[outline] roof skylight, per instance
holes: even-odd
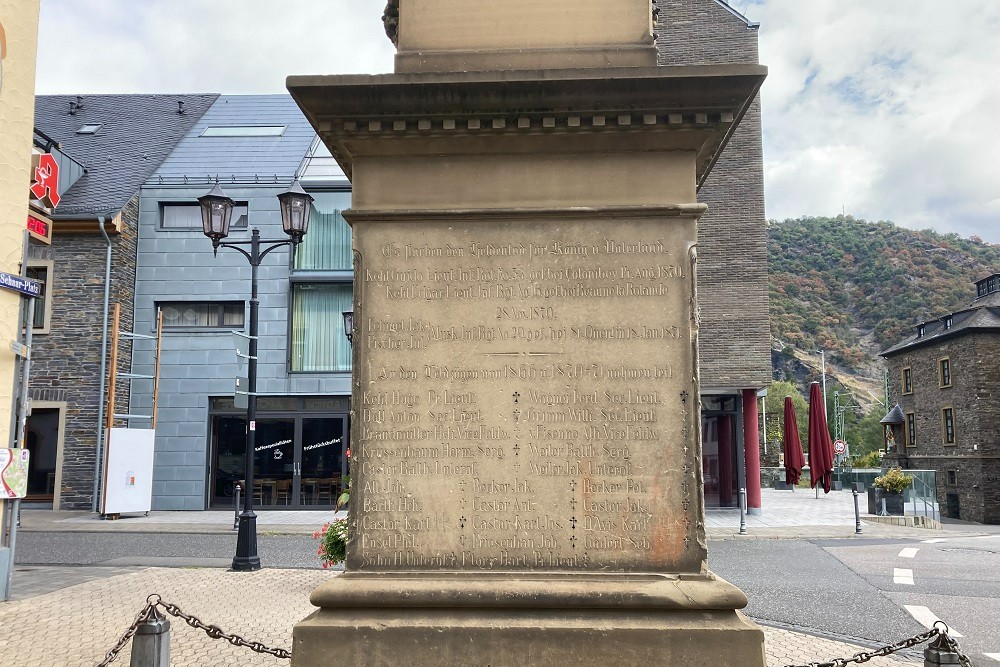
[[[200,136],[205,137],[254,137],[281,136],[287,127],[283,125],[281,126],[211,126],[206,128]]]
[[[102,126],[99,124],[83,124],[77,132],[77,134],[87,134],[91,135],[95,134],[99,131]]]

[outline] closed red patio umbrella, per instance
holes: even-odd
[[[796,417],[793,403],[791,397],[786,397],[784,405],[784,421],[783,425],[784,445],[784,465],[786,473],[785,482],[793,487],[797,485],[805,462],[801,442],[799,437]]]
[[[833,467],[833,448],[827,422],[821,390],[818,381],[811,384],[810,393],[808,439],[809,461],[811,481],[811,486],[815,488],[821,482],[825,493],[829,493],[831,488]]]

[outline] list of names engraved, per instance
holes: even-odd
[[[694,220],[589,220],[560,223],[367,223],[356,226],[359,301],[354,344],[362,347],[361,368],[355,368],[352,513],[353,535],[347,562],[350,570],[444,569],[449,570],[558,569],[675,571],[691,544],[698,505],[693,471],[697,429],[691,247],[695,233]]]

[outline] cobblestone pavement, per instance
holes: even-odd
[[[3,663],[25,667],[80,666],[96,664],[130,624],[150,593],[156,592],[185,611],[227,631],[276,647],[291,648],[292,625],[314,610],[307,598],[316,585],[337,574],[322,571],[265,569],[254,573],[236,573],[220,569],[198,568],[181,569],[149,568],[76,584],[59,590],[0,604],[0,656],[4,656]],[[214,639],[174,618],[171,624],[171,650],[173,667],[216,665],[288,665],[287,661],[253,653]],[[811,635],[764,626],[768,667],[775,667],[853,655],[863,647]],[[921,664],[882,657],[867,663],[875,667],[894,667]],[[128,664],[130,649],[126,648],[116,664]]]

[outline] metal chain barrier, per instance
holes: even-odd
[[[140,624],[148,620],[155,613],[157,608],[162,608],[166,613],[181,619],[188,625],[194,628],[203,630],[210,638],[224,640],[235,646],[246,648],[258,653],[267,654],[282,659],[291,660],[291,652],[285,649],[269,647],[260,642],[249,641],[238,635],[227,633],[217,626],[203,622],[195,616],[185,613],[176,605],[163,601],[157,593],[148,596],[146,604],[113,648],[109,650],[104,659],[97,667],[105,667],[114,661],[136,632]]]
[[[937,637],[937,641],[932,646],[959,655],[960,664],[964,667],[972,667],[971,660],[960,651],[957,642],[948,635],[948,627],[943,621],[937,621],[932,629],[896,643],[867,652],[863,651],[855,654],[850,658],[835,658],[828,662],[811,662],[804,665],[788,665],[784,667],[845,667],[853,663],[862,664],[868,662],[877,657],[884,657],[904,649],[912,648]]]

